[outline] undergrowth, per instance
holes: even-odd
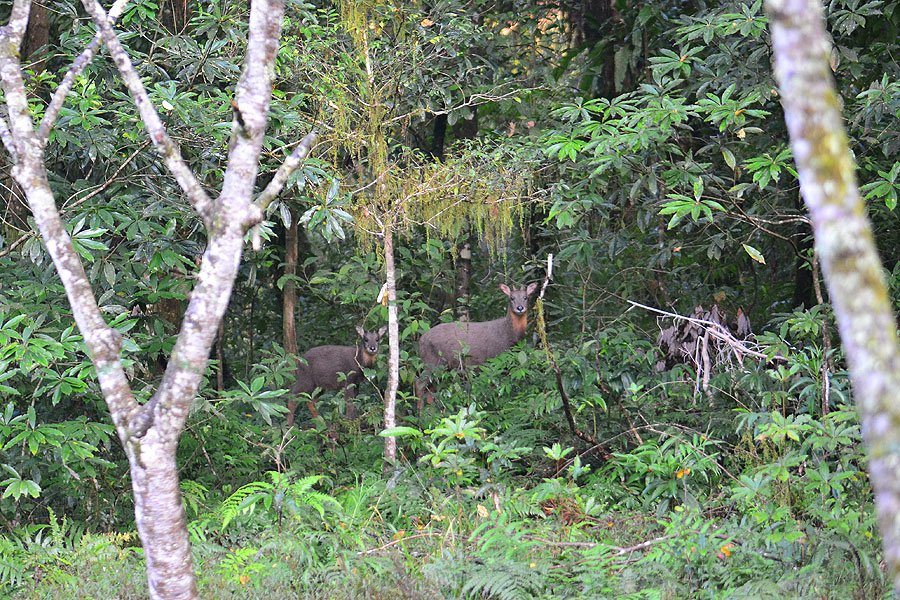
[[[586,378],[585,348],[570,349],[562,374],[575,410],[609,452],[607,456],[573,439],[565,426],[558,398],[549,393],[542,351],[523,347],[492,360],[478,374],[441,376],[435,403],[421,418],[408,409],[401,426],[381,434],[396,436],[402,463],[388,478],[381,475],[376,403],[361,396],[362,420],[352,425],[336,417],[293,429],[271,427],[259,416],[242,424],[241,453],[254,446],[265,449],[243,459],[230,453],[233,428],[209,426],[217,418],[233,423],[228,406],[195,414],[182,473],[182,490],[203,598],[471,598],[510,599],[617,598],[873,598],[888,597],[857,415],[848,399],[845,373],[832,373],[826,388],[820,380],[822,354],[801,339],[808,312],[781,316],[782,336],[771,336],[766,351],[779,354],[777,363],[711,374],[709,393],[699,395],[688,367],[655,374],[648,360],[629,354],[627,335],[599,339],[614,369],[628,365],[632,378]],[[46,506],[44,524],[21,526],[0,538],[0,593],[13,598],[144,598],[147,593],[139,539],[133,529],[94,528]],[[498,392],[493,383],[501,371],[513,384]],[[270,466],[252,478],[253,464]],[[249,409],[235,405],[243,418]]]

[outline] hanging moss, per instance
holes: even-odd
[[[522,198],[527,194],[529,181],[523,174],[502,165],[485,152],[469,151],[441,162],[435,162],[410,149],[389,148],[387,138],[390,129],[408,127],[412,114],[400,121],[389,121],[387,104],[381,90],[392,89],[375,80],[369,38],[382,27],[376,22],[377,12],[391,4],[374,0],[341,0],[342,25],[352,39],[360,68],[355,83],[355,98],[347,94],[348,106],[336,113],[335,128],[336,146],[366,165],[367,182],[359,182],[365,189],[357,195],[353,212],[357,225],[357,239],[361,249],[379,251],[378,237],[388,219],[400,234],[421,226],[429,237],[456,238],[469,229],[484,240],[492,256],[496,256],[506,246],[517,219],[522,215]],[[350,115],[358,115],[357,129],[353,131]]]

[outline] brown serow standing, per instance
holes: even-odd
[[[388,329],[385,325],[375,332],[368,332],[358,325],[356,328],[359,338],[355,346],[324,345],[312,348],[303,355],[304,364],[300,364],[297,369],[295,382],[290,389],[290,394],[311,393],[317,388],[324,390],[336,390],[344,388],[347,405],[347,418],[354,419],[357,413],[353,401],[357,394],[357,384],[361,377],[362,368],[370,368],[375,365],[380,339]],[[288,411],[287,420],[288,426],[293,424],[297,401],[292,399],[287,402]],[[313,418],[318,416],[314,402],[309,399],[307,406]],[[346,374],[346,378],[339,378],[340,373]]]
[[[505,284],[500,284],[499,289],[509,298],[507,315],[501,318],[483,322],[453,322],[439,324],[423,334],[419,342],[419,353],[426,365],[426,371],[423,383],[418,383],[416,392],[420,413],[422,409],[423,395],[431,372],[435,367],[442,366],[461,370],[467,367],[479,365],[509,349],[525,336],[527,323],[528,298],[537,288],[537,283],[532,283],[523,289],[511,289]],[[427,400],[431,402],[430,393]]]

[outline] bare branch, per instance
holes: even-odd
[[[278,170],[271,181],[263,191],[257,198],[255,203],[264,211],[272,201],[276,198],[291,175],[300,165],[303,160],[308,155],[317,134],[314,130],[306,136],[288,157]]]
[[[14,6],[11,24],[0,31],[0,77],[10,118],[9,132],[18,150],[18,159],[12,169],[12,175],[23,189],[35,221],[65,289],[76,322],[82,334],[96,370],[101,389],[110,409],[110,414],[123,440],[125,432],[124,425],[129,417],[138,407],[131,391],[119,357],[121,338],[119,332],[109,327],[101,314],[83,266],[59,215],[50,185],[35,131],[18,54],[18,44],[13,41],[22,33],[27,22],[27,3],[17,2]]]
[[[227,307],[240,262],[244,232],[262,218],[262,211],[252,201],[271,93],[271,75],[279,40],[284,6],[282,0],[254,0],[251,4],[249,24],[250,29],[243,74],[237,90],[236,101],[243,125],[234,122],[231,150],[222,193],[216,203],[216,212],[229,217],[218,220],[209,231],[210,237],[183,322],[162,381],[156,394],[131,421],[130,430],[136,438],[143,438],[153,428],[156,435],[164,439],[175,439],[182,430],[192,403],[199,389],[219,325]]]
[[[31,0],[14,0],[8,24],[0,29],[0,39],[5,44],[9,44],[15,51],[17,56],[20,47],[25,34],[30,13],[31,4]]]
[[[103,192],[115,181],[126,167],[150,144],[149,140],[141,144],[116,170],[105,182],[97,187],[93,190],[70,205],[66,205],[68,201],[75,197],[74,193],[63,205],[64,211],[72,209]]]
[[[668,535],[647,540],[633,546],[616,548],[614,553],[619,556],[632,553],[637,551],[642,550],[672,538],[674,536]]]
[[[252,198],[258,171],[259,156],[264,138],[272,86],[272,68],[277,52],[283,12],[283,0],[259,0],[251,4],[248,41],[243,72],[236,88],[233,110],[234,114],[232,138],[221,196],[218,201],[224,206],[232,202],[241,202]],[[253,220],[242,225],[248,228],[262,220],[262,211],[255,206],[255,210],[248,214]]]
[[[49,138],[50,133],[57,119],[66,99],[74,84],[76,79],[83,71],[91,61],[100,45],[102,33],[98,30],[89,44],[75,60],[64,76],[61,82],[55,91],[46,109],[38,131],[38,141],[41,147],[45,146]],[[128,0],[116,0],[108,14],[110,21],[115,22],[124,10]]]
[[[13,163],[17,162],[18,158],[18,151],[16,147],[15,141],[4,118],[0,117],[0,139],[12,158]]]
[[[747,355],[764,360],[772,360],[787,361],[784,357],[777,355],[769,356],[763,353],[753,350],[748,347],[741,341],[736,338],[724,327],[720,324],[712,321],[681,315],[645,305],[634,301],[628,300],[627,302],[633,306],[671,318],[683,320],[700,325],[714,337],[728,344],[735,352],[739,352],[743,355]]]
[[[133,99],[150,138],[168,168],[185,194],[188,200],[200,216],[208,230],[212,228],[213,212],[212,201],[182,157],[178,147],[168,134],[164,125],[153,105],[146,90],[127,53],[116,35],[108,16],[100,4],[94,0],[82,0],[83,4],[97,26],[104,41]]]
[[[441,110],[427,111],[421,108],[417,108],[413,110],[385,121],[385,124],[390,124],[408,119],[415,116],[423,116],[426,114],[433,116],[446,115],[463,108],[480,106],[484,104],[502,101],[511,98],[515,98],[530,92],[542,89],[541,87],[527,87],[523,88],[516,88],[507,92],[502,92],[498,90],[493,90],[486,93],[475,93],[471,95],[465,100],[453,106]],[[514,87],[516,82],[511,82],[507,85]]]
[[[428,537],[442,537],[446,534],[439,532],[422,532],[393,540],[379,547],[357,552],[358,555],[362,556],[376,553],[398,544],[401,544],[414,539]]]
[[[590,444],[602,460],[608,460],[611,456],[610,452],[604,445],[591,435],[579,429],[575,421],[569,397],[565,388],[560,367],[555,360],[552,349],[549,342],[543,308],[543,297],[552,278],[553,264],[553,255],[549,254],[547,261],[547,268],[544,280],[538,297],[535,302],[536,322],[537,333],[551,369],[553,370],[564,413],[572,435]]]
[[[14,250],[19,246],[28,241],[33,235],[34,233],[28,232],[10,244],[4,249],[0,253],[0,258],[10,254]]]

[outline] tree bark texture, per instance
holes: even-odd
[[[116,0],[108,15],[99,3],[89,0],[82,2],[100,31],[67,71],[37,130],[28,102],[19,55],[29,20],[31,0],[14,0],[8,24],[0,29],[0,74],[10,123],[0,120],[0,137],[11,158],[13,176],[22,188],[48,252],[64,286],[76,322],[84,338],[114,424],[128,456],[135,499],[135,516],[146,559],[151,599],[197,599],[190,545],[181,500],[176,461],[176,447],[198,389],[240,265],[244,233],[262,219],[261,203],[271,201],[311,147],[314,136],[307,136],[279,170],[276,178],[254,202],[253,197],[272,87],[271,77],[280,34],[284,6],[282,0],[256,0],[251,4],[248,40],[243,72],[235,93],[235,112],[227,166],[220,195],[213,202],[184,161],[175,143],[169,137],[111,24],[124,7],[124,0]],[[44,161],[44,146],[72,81],[91,59],[102,37],[136,104],[149,135],[161,157],[208,228],[208,243],[180,332],[158,391],[143,407],[136,402],[119,358],[121,334],[107,325],[99,309],[84,270],[56,208]]]
[[[224,317],[217,330],[216,343],[216,358],[218,366],[216,374],[216,390],[221,393],[225,388],[225,359],[224,354],[225,332],[225,320]]]
[[[394,224],[392,214],[388,214],[384,227],[384,248],[386,283],[388,299],[388,373],[387,388],[385,393],[384,428],[388,429],[396,426],[396,399],[399,382],[399,336],[398,313],[396,294],[396,272],[394,252],[393,232]],[[385,437],[384,459],[385,463],[385,472],[393,469],[396,463],[396,437]]]
[[[459,249],[457,259],[457,273],[456,288],[454,297],[455,311],[457,320],[464,321],[470,320],[469,306],[470,294],[470,284],[472,265],[472,252],[470,242],[464,242]]]
[[[855,398],[861,417],[863,435],[870,455],[869,469],[879,524],[884,540],[884,556],[896,593],[900,593],[900,421],[900,352],[895,321],[872,231],[858,187],[841,114],[841,106],[829,65],[831,47],[826,33],[821,2],[817,0],[767,0],[766,8],[770,17],[776,75],[803,196],[811,218],[818,253],[846,354]]]
[[[616,94],[615,77],[615,48],[611,39],[603,45],[603,28],[609,26],[615,14],[611,0],[585,0],[580,3],[581,7],[580,21],[582,41],[591,60],[600,64],[602,74],[598,77],[592,75],[590,70],[586,70],[580,86],[582,92],[592,95],[595,93],[603,98],[611,98]]]
[[[50,29],[48,15],[48,11],[46,5],[42,3],[33,3],[31,9],[28,23],[22,48],[22,57],[30,61],[29,67],[36,72],[40,72],[44,70],[45,60],[41,59],[37,56],[38,51],[46,46],[49,42]]]
[[[187,27],[193,13],[193,3],[188,0],[164,0],[160,5],[160,19],[164,26],[173,33],[181,35]]]
[[[296,274],[298,255],[298,218],[295,210],[290,209],[290,223],[286,228],[284,274],[287,278],[284,283],[283,290],[283,346],[286,354],[297,357],[298,349],[296,335],[295,309],[296,305],[296,286],[293,278]],[[293,424],[297,401],[293,397],[287,400],[288,411],[287,422],[289,426]]]

